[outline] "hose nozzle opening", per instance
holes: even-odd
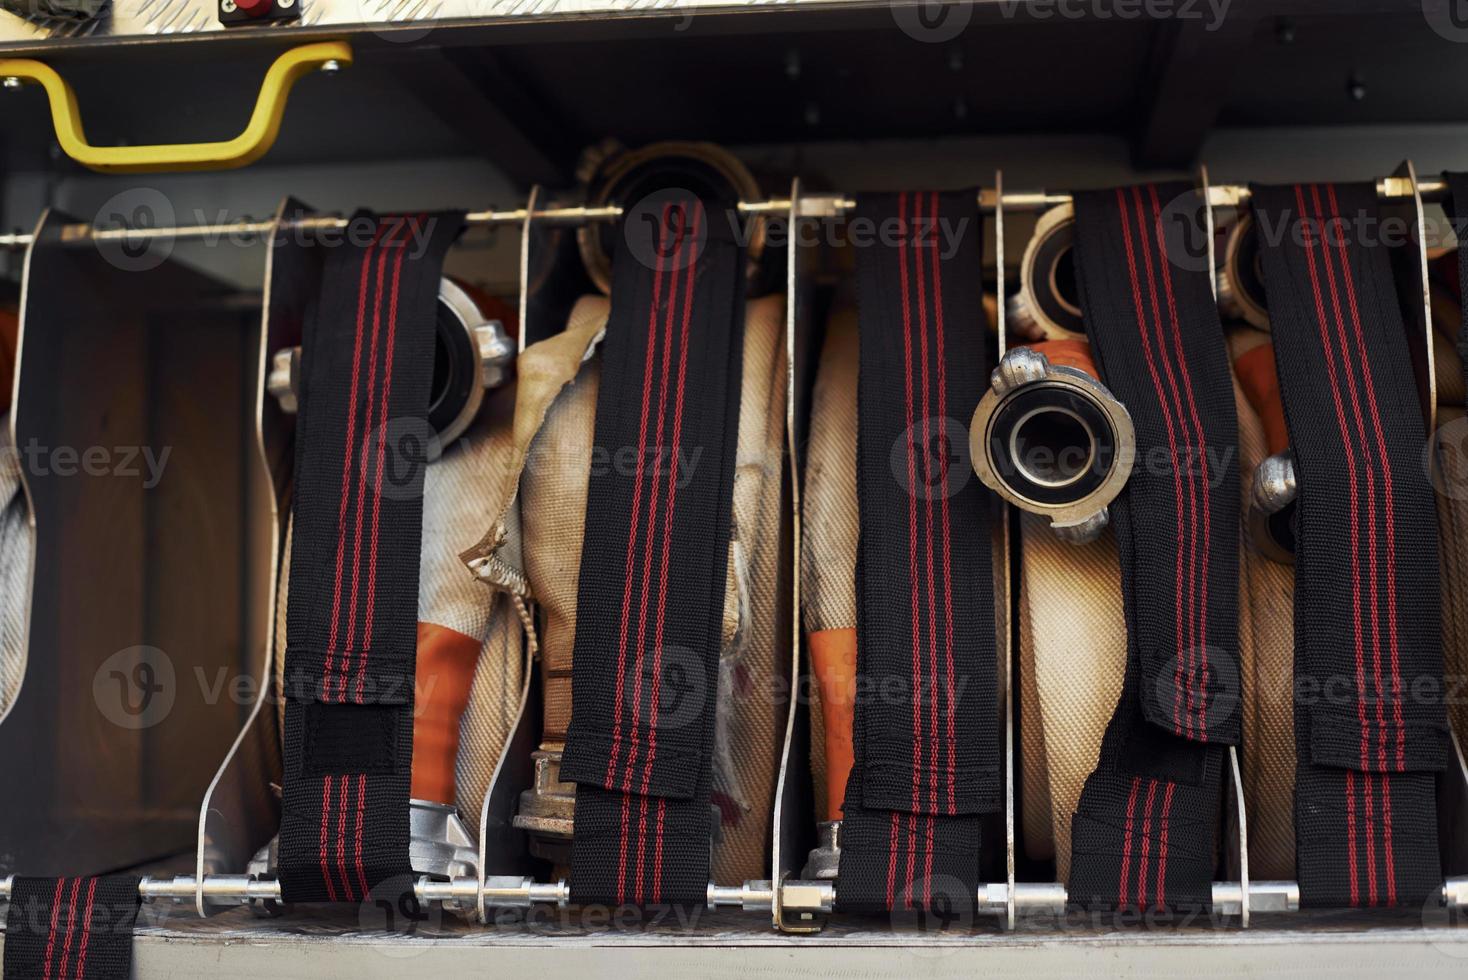
[[[1128,411],[1096,377],[1086,342],[1070,340],[1017,348],[1009,353],[992,375],[991,386],[979,404],[970,429],[971,452],[976,472],[983,483],[1020,509],[1048,516],[1059,535],[1077,544],[1095,538],[1108,523],[1107,507],[1130,476],[1135,454],[1135,435]]]

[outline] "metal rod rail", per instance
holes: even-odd
[[[72,224],[62,227],[61,240],[73,243],[115,241],[134,243],[157,239],[180,241],[269,234],[277,226],[274,221],[262,220],[209,225],[166,226],[149,228],[97,228],[88,224]],[[466,214],[468,226],[490,228],[523,224],[528,221],[574,226],[620,218],[625,210],[616,205],[601,207],[572,206],[537,209],[481,210]],[[1000,203],[1007,211],[1039,211],[1073,202],[1070,194],[1036,191],[995,193],[991,188],[979,191],[980,210],[992,213]],[[854,199],[838,194],[800,195],[794,209],[799,219],[838,219],[855,209]],[[346,230],[350,219],[332,216],[315,216],[281,222],[282,229],[313,232]],[[1248,185],[1210,185],[1208,202],[1215,207],[1237,207],[1247,203],[1252,195]],[[749,216],[784,215],[793,210],[790,198],[775,198],[738,204],[739,213]],[[1385,200],[1410,199],[1413,195],[1412,181],[1404,176],[1377,179],[1378,196]],[[1417,181],[1417,190],[1425,201],[1439,200],[1448,194],[1446,183],[1439,179]],[[31,233],[0,234],[0,249],[15,250],[28,248],[35,239]]]
[[[491,876],[483,882],[484,905],[495,908],[570,907],[571,897],[568,882],[540,883],[527,878]],[[252,875],[206,875],[202,890],[207,904],[218,907],[281,901],[281,882]],[[706,907],[768,913],[773,907],[775,887],[770,880],[754,880],[738,886],[708,885]],[[457,877],[447,881],[424,877],[415,881],[414,892],[418,900],[468,911],[479,906],[480,881],[473,877]],[[787,881],[783,883],[783,905],[788,911],[828,914],[836,907],[836,884],[828,881]],[[1064,914],[1069,900],[1064,884],[1052,883],[1016,883],[1012,898],[1018,912]],[[1252,912],[1267,913],[1298,911],[1300,904],[1299,885],[1292,881],[1251,881],[1247,888]],[[199,889],[194,875],[142,879],[138,890],[144,901],[191,905]],[[1006,915],[1010,899],[1009,886],[1002,882],[981,885],[977,894],[979,914]],[[1239,882],[1215,882],[1212,887],[1212,906],[1224,915],[1238,914],[1244,892]],[[1444,906],[1468,911],[1468,876],[1448,877],[1440,893]],[[12,895],[13,876],[0,877],[0,901],[8,901]]]
[[[497,908],[525,908],[545,905],[565,908],[570,905],[570,886],[564,879],[553,883],[540,883],[527,878],[509,877],[487,877],[482,888],[486,905]],[[252,875],[205,875],[202,889],[206,904],[217,907],[282,901],[282,889],[279,880]],[[446,881],[422,876],[414,882],[415,897],[422,903],[439,903],[464,910],[477,908],[481,883],[474,876],[459,876]],[[770,911],[774,898],[773,883],[765,881],[748,881],[739,886],[723,886],[711,883],[707,887],[707,908],[737,908],[747,911]],[[191,874],[169,877],[143,877],[139,885],[139,896],[146,902],[169,902],[192,906],[199,889],[196,877]],[[8,901],[12,894],[14,876],[0,877],[0,901]]]

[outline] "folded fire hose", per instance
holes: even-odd
[[[703,905],[709,880],[746,881],[766,868],[780,727],[772,691],[777,670],[780,507],[785,375],[782,298],[744,299],[744,269],[727,201],[661,190],[634,203],[611,245],[611,298],[587,297],[578,302],[564,331],[528,348],[521,356],[517,436],[528,448],[515,465],[522,499],[527,591],[538,607],[543,639],[544,718],[533,787],[524,793],[514,823],[529,833],[531,851],[569,875],[575,900],[644,907]],[[494,567],[503,538],[498,524],[464,557],[482,578]]]
[[[781,667],[778,593],[780,588],[781,471],[785,396],[784,300],[772,295],[748,300],[744,328],[742,389],[727,580],[720,633],[720,663],[711,798],[720,818],[712,853],[713,881],[734,882],[763,876],[768,862],[769,802],[773,797],[783,716],[769,696]],[[527,577],[540,611],[544,716],[534,787],[523,795],[515,823],[529,832],[532,851],[566,872],[569,865],[576,789],[560,779],[559,764],[572,714],[572,672],[580,562],[590,469],[616,461],[598,455],[593,443],[602,365],[594,350],[608,323],[609,303],[604,297],[585,297],[576,304],[563,334],[523,352],[519,372],[522,391],[535,379],[546,379],[558,394],[540,417],[522,407],[516,414],[527,428],[537,427],[521,481]]]
[[[997,679],[991,496],[974,480],[966,458],[963,419],[972,413],[984,375],[988,340],[979,291],[972,288],[983,225],[972,192],[860,196],[856,217],[898,233],[857,253],[859,315],[834,317],[828,331],[815,393],[807,474],[803,614],[818,686],[814,767],[823,814],[823,848],[814,853],[808,875],[839,878],[838,904],[847,911],[917,910],[956,919],[972,915],[981,871],[981,819],[999,806]]]
[[[1410,360],[1403,356],[1404,328],[1385,248],[1367,246],[1360,232],[1377,216],[1375,185],[1255,186],[1254,213],[1290,230],[1279,240],[1261,240],[1264,277],[1282,395],[1299,485],[1295,514],[1296,829],[1301,902],[1313,906],[1420,905],[1441,886],[1436,823],[1435,774],[1447,764],[1448,738],[1440,694],[1443,680],[1436,504],[1420,458],[1427,438]]]
[[[405,595],[416,600],[414,700],[408,822],[410,868],[415,874],[472,875],[477,867],[474,836],[460,814],[478,815],[496,764],[514,722],[514,709],[523,678],[523,632],[517,531],[500,565],[504,592],[487,595],[465,570],[459,552],[480,528],[484,511],[513,498],[514,483],[506,478],[513,447],[514,387],[484,394],[484,388],[503,384],[511,347],[499,323],[488,318],[496,302],[461,283],[428,278],[447,244],[438,240],[437,259],[419,258],[403,263],[421,275],[428,298],[412,296],[428,310],[413,310],[415,318],[427,317],[432,381],[424,415],[391,415],[369,443],[383,445],[382,464],[393,500],[416,491],[409,481],[421,470],[421,507],[414,588]],[[377,298],[377,269],[383,269],[384,307],[391,323],[394,285],[403,286],[395,255],[385,246],[377,248],[366,281],[350,264],[340,271],[362,300]],[[279,353],[271,390],[287,405],[298,401],[304,411],[312,356],[304,349]],[[290,617],[277,615],[277,671],[278,689],[287,689]],[[282,565],[294,569],[299,558],[298,513],[293,512]],[[281,575],[277,610],[288,610],[295,592],[293,575]],[[287,732],[288,701],[279,706],[282,733]],[[254,863],[257,870],[270,870],[268,853]],[[337,340],[356,350],[356,336]],[[400,294],[396,314],[407,312]]]
[[[1292,803],[1295,767],[1293,729],[1294,599],[1295,579],[1290,566],[1280,560],[1280,537],[1288,538],[1288,521],[1269,523],[1275,533],[1262,538],[1249,530],[1241,530],[1239,616],[1241,687],[1244,732],[1240,764],[1248,823],[1249,875],[1266,880],[1293,880],[1295,876],[1295,826]],[[1255,508],[1252,493],[1255,474],[1268,458],[1287,449],[1288,441],[1270,336],[1248,325],[1233,325],[1228,337],[1235,378],[1235,404],[1239,422],[1240,498],[1253,523]]]
[[[856,566],[860,528],[857,482],[857,382],[859,370],[859,340],[856,314],[848,299],[842,299],[827,326],[813,390],[802,499],[801,614],[815,682],[811,691],[811,765],[821,841],[802,877],[810,879],[834,879],[838,870],[840,825],[847,781],[852,764],[852,723],[857,651]]]
[[[829,323],[813,397],[801,570],[816,703],[813,760],[823,837],[806,877],[838,878],[841,911],[970,913],[981,877],[981,821],[1001,800],[992,503],[985,484],[1021,507],[1018,675],[1023,845],[1029,858],[1053,862],[1073,904],[1090,909],[1203,910],[1227,848],[1219,833],[1229,746],[1240,746],[1253,878],[1296,878],[1306,907],[1420,906],[1440,889],[1435,782],[1450,760],[1451,679],[1467,671],[1468,618],[1457,595],[1468,586],[1468,462],[1450,439],[1463,418],[1468,328],[1437,336],[1437,432],[1425,427],[1388,256],[1351,229],[1375,217],[1376,188],[1366,185],[1254,186],[1247,251],[1230,235],[1220,296],[1171,239],[1178,204],[1201,224],[1203,198],[1193,186],[1159,184],[1083,193],[1046,215],[1026,257],[1025,294],[1047,280],[1055,301],[1016,300],[1017,328],[1036,341],[1003,360],[986,386],[988,340],[976,277],[982,224],[973,193],[859,196],[855,215],[902,234],[857,252],[859,305]],[[528,349],[519,384],[455,420],[453,446],[435,443],[434,309],[461,214],[378,218],[373,243],[329,256],[321,298],[287,373],[300,410],[295,491],[278,615],[285,774],[281,837],[269,855],[288,902],[402,900],[418,874],[473,874],[477,857],[458,812],[478,810],[514,717],[524,646],[543,638],[544,723],[535,781],[516,818],[537,854],[567,869],[576,903],[702,907],[707,882],[765,877],[781,714],[776,705],[784,354],[781,298],[745,298],[746,257],[727,200],[660,191],[632,206],[612,237],[611,298],[584,298],[563,332]],[[5,952],[5,976],[126,976],[138,878],[15,878]],[[0,714],[19,685],[23,654],[23,563],[0,561]],[[17,459],[0,436],[0,560],[28,549]],[[1080,466],[1027,452],[1047,439],[1090,443]],[[1437,285],[1433,300],[1461,325],[1468,253],[1460,253],[1456,301]],[[487,511],[496,521],[479,546],[457,551]],[[1468,175],[1449,175],[1449,213],[1468,196]],[[430,244],[421,256],[402,246],[421,232]]]
[[[1431,793],[1412,792],[1416,766],[1431,785],[1432,745],[1444,737],[1440,704],[1405,704],[1408,690],[1434,690],[1438,591],[1425,583],[1412,589],[1412,658],[1402,658],[1408,620],[1389,615],[1406,580],[1435,573],[1438,535],[1419,460],[1406,476],[1408,455],[1422,452],[1422,437],[1400,429],[1421,425],[1416,389],[1386,257],[1341,232],[1321,233],[1375,207],[1374,188],[1361,188],[1346,206],[1347,189],[1326,187],[1255,194],[1266,227],[1292,221],[1297,231],[1255,247],[1262,255],[1256,306],[1265,311],[1264,290],[1275,283],[1274,337],[1244,326],[1230,332],[1245,507],[1254,527],[1241,536],[1238,622],[1244,737],[1243,787],[1249,812],[1251,875],[1300,879],[1305,905],[1368,905],[1419,903],[1440,886]],[[1063,823],[1075,800],[1074,755],[1094,751],[1096,706],[1102,690],[1076,694],[1075,670],[1105,679],[1117,655],[1100,609],[1083,613],[1084,622],[1066,623],[1064,615],[1117,580],[1106,539],[1067,550],[1031,516],[1024,524],[1020,637],[1026,851],[1035,859],[1055,858],[1062,875],[1076,876],[1067,863]],[[1321,424],[1334,419],[1329,367],[1336,367],[1343,431],[1329,457],[1341,473],[1316,473],[1315,525],[1288,511],[1263,510],[1256,479],[1291,443],[1286,410],[1294,390],[1293,426],[1305,426],[1305,398],[1320,398]],[[1307,566],[1295,557],[1297,535],[1329,525],[1335,534],[1325,540],[1354,553],[1326,559],[1319,551]],[[1321,665],[1316,649],[1353,650],[1354,604],[1363,602],[1362,673],[1353,677],[1350,663]],[[1444,526],[1443,597],[1451,596],[1456,544]],[[1438,371],[1440,396],[1461,400],[1461,382],[1442,383],[1445,363],[1455,375],[1462,364],[1452,351]],[[1293,701],[1301,684],[1335,691],[1333,698]],[[1441,638],[1454,657],[1460,647],[1446,607]],[[1447,492],[1435,503],[1446,524],[1457,510]],[[1297,191],[1308,204],[1303,228],[1291,213]],[[1344,758],[1342,729],[1355,731],[1353,759]],[[1387,548],[1385,515],[1390,514],[1396,550]],[[1376,688],[1377,648],[1382,650],[1383,687]],[[1317,468],[1324,437],[1311,429]],[[1325,639],[1332,629],[1347,632],[1340,644]],[[1403,757],[1393,759],[1397,734],[1402,735]],[[1316,360],[1300,365],[1301,347]]]
[[[284,779],[278,868],[285,901],[367,901],[369,896],[395,902],[412,884],[408,806],[412,773],[419,563],[426,461],[399,459],[402,443],[392,428],[414,428],[427,439],[436,302],[444,255],[462,228],[462,214],[382,218],[370,245],[338,248],[328,255],[321,297],[305,332],[296,461],[285,667]],[[405,233],[426,233],[430,246],[410,260]]]
[[[710,779],[738,421],[744,315],[743,254],[724,208],[693,196],[677,193],[635,203],[613,261],[612,305],[604,342],[594,446],[609,456],[635,446],[631,465],[594,468],[590,478],[579,578],[572,672],[572,714],[561,764],[561,779],[577,783],[570,894],[578,903],[697,908],[705,902],[710,873]],[[697,446],[706,452],[699,465],[689,465],[682,452]]]
[[[19,323],[14,310],[0,308],[0,718],[7,713],[20,690],[25,660],[25,639],[30,569],[31,535],[27,504],[22,486],[19,454],[11,442],[10,403],[14,375]]]
[[[1185,909],[1210,905],[1225,747],[1240,741],[1237,613],[1238,499],[1235,495],[1237,434],[1225,344],[1206,269],[1185,268],[1170,256],[1160,209],[1198,193],[1186,185],[1150,185],[1076,194],[1075,263],[1085,322],[1104,382],[1117,394],[1134,419],[1140,461],[1112,509],[1122,580],[1129,643],[1121,699],[1102,739],[1098,765],[1083,787],[1073,823],[1069,889],[1071,900],[1083,907]]]

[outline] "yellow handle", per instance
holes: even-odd
[[[103,172],[193,171],[234,169],[249,165],[269,151],[278,134],[288,93],[293,84],[305,74],[331,61],[345,67],[353,62],[351,46],[343,41],[305,44],[283,53],[268,69],[249,122],[241,134],[227,141],[139,146],[99,147],[87,143],[73,90],[55,70],[40,61],[24,59],[0,60],[0,77],[16,77],[41,84],[47,91],[58,141],[68,155],[86,167]]]

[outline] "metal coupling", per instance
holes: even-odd
[[[1257,236],[1252,215],[1247,211],[1241,211],[1227,229],[1222,258],[1217,271],[1217,301],[1220,312],[1227,318],[1243,321],[1261,330],[1268,331],[1270,326]]]
[[[435,361],[428,422],[436,438],[436,448],[439,452],[465,431],[479,412],[486,391],[504,385],[509,379],[517,348],[500,321],[488,318],[466,289],[447,277],[441,280],[436,315]],[[287,414],[298,412],[303,370],[300,347],[291,347],[274,352],[266,388]]]
[[[1055,360],[1037,347],[1013,348],[992,373],[990,388],[981,399],[970,426],[970,449],[974,468],[981,481],[1014,506],[1049,518],[1057,535],[1074,544],[1094,540],[1109,523],[1108,506],[1128,481],[1136,456],[1135,428],[1125,406],[1090,372],[1088,346],[1079,340],[1046,344]]]
[[[1007,302],[1008,328],[1017,336],[1029,341],[1084,338],[1084,318],[1076,285],[1073,247],[1074,211],[1073,204],[1065,203],[1046,210],[1040,217],[1022,255],[1020,269],[1020,289]]]
[[[1292,564],[1294,560],[1295,542],[1293,527],[1293,512],[1298,493],[1295,465],[1292,455],[1288,451],[1265,458],[1255,470],[1252,482],[1248,520],[1251,535],[1256,546],[1266,556],[1281,563]]]
[[[562,781],[559,775],[561,751],[542,748],[532,753],[534,780],[532,786],[520,794],[518,811],[512,818],[514,827],[527,833],[531,855],[559,865],[569,865],[575,806],[575,784]]]
[[[802,877],[807,880],[822,881],[834,880],[838,876],[840,861],[840,844],[841,820],[822,821],[818,826],[818,837],[817,846],[810,850],[805,867],[802,872]]]
[[[478,876],[478,856],[474,840],[464,825],[457,809],[453,806],[426,800],[412,799],[409,804],[410,864],[415,873],[428,875],[436,880]]]

